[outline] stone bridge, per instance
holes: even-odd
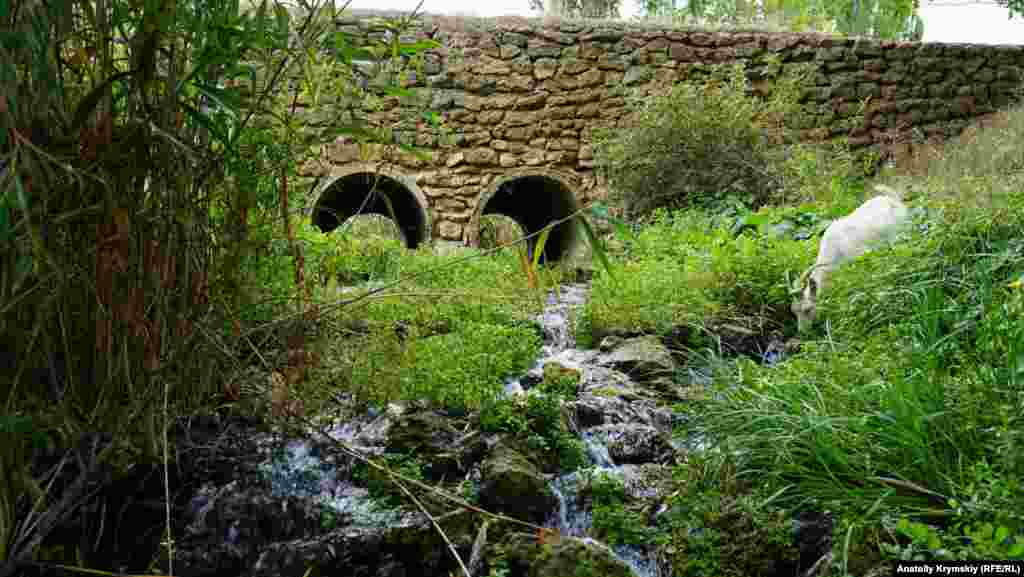
[[[312,220],[325,233],[359,212],[388,215],[387,204],[378,196],[364,207],[365,193],[373,187],[387,196],[409,247],[433,240],[478,243],[480,216],[491,213],[509,215],[529,233],[573,212],[581,204],[607,194],[593,167],[591,136],[596,128],[623,126],[630,121],[625,98],[634,90],[643,95],[661,93],[677,81],[698,77],[708,64],[741,61],[757,70],[772,53],[784,63],[812,62],[817,68],[814,86],[804,97],[816,112],[802,134],[809,139],[847,137],[854,147],[875,146],[886,155],[904,152],[916,142],[946,138],[1016,100],[1024,66],[1024,47],[932,44],[840,38],[815,34],[683,30],[620,22],[524,19],[517,17],[489,19],[425,16],[416,21],[413,34],[437,39],[443,46],[426,53],[423,74],[409,82],[429,89],[430,107],[445,114],[448,139],[423,122],[394,131],[398,141],[414,143],[433,152],[430,161],[379,147],[369,151],[341,139],[322,148],[319,160],[304,165],[302,173],[313,181]],[[560,258],[573,246],[575,227],[564,225],[552,230],[545,257]],[[367,15],[378,13],[359,13],[337,24],[343,28],[366,27]],[[378,120],[398,119],[400,110],[377,112]]]

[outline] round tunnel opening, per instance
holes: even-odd
[[[371,172],[358,172],[338,178],[324,189],[317,201],[312,214],[312,223],[324,233],[329,233],[356,215],[380,215],[394,221],[407,248],[416,249],[429,238],[429,228],[425,210],[415,193],[398,179]]]
[[[563,220],[578,209],[573,193],[557,179],[541,175],[530,175],[514,178],[503,182],[486,202],[481,211],[480,216],[495,214],[507,216],[519,224],[527,236],[536,233],[552,222]],[[548,235],[541,258],[541,262],[555,262],[567,256],[576,242],[576,227],[572,220],[567,220],[555,226]],[[532,255],[538,236],[528,239],[528,247]]]

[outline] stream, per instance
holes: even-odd
[[[550,291],[543,312],[534,318],[544,331],[544,342],[540,356],[524,377],[509,380],[505,389],[506,395],[526,394],[522,385],[524,378],[543,380],[543,368],[546,363],[554,361],[565,367],[583,369],[587,364],[596,361],[594,351],[577,350],[571,324],[573,309],[584,305],[589,294],[589,287],[584,284],[567,284]],[[628,564],[637,577],[658,577],[657,563],[641,548],[627,545],[608,546],[589,537],[588,533],[592,525],[591,512],[584,506],[580,497],[580,478],[585,473],[581,470],[562,475],[551,481],[550,486],[558,500],[558,510],[551,513],[547,525],[557,527],[562,535],[580,538],[594,545],[610,550],[616,558]],[[605,441],[597,435],[584,432],[580,437],[592,466],[585,471],[590,474],[605,474],[622,479],[622,469],[615,464]]]
[[[267,445],[266,459],[260,467],[262,474],[270,479],[274,496],[280,497],[295,496],[313,498],[350,519],[353,525],[369,527],[387,526],[397,522],[401,515],[396,511],[383,510],[374,506],[366,490],[338,477],[337,472],[321,459],[317,449],[304,441],[292,441],[272,449]],[[589,474],[605,474],[623,479],[624,471],[613,459],[605,436],[582,430],[580,435],[590,462],[590,468],[558,476],[550,480],[549,485],[559,504],[547,517],[546,525],[558,529],[564,535],[578,538],[591,546],[607,550],[628,566],[637,577],[659,577],[658,564],[643,547],[620,545],[610,547],[595,540],[588,535],[592,525],[592,514],[579,492],[586,486],[579,481]],[[590,288],[585,284],[568,284],[551,291],[542,312],[534,318],[545,334],[541,355],[525,374],[506,382],[504,393],[505,397],[528,394],[529,386],[543,380],[543,366],[552,361],[587,374],[591,384],[604,382],[602,375],[612,372],[601,364],[601,352],[576,348],[571,324],[573,309],[586,303]],[[364,443],[368,420],[380,415],[382,411],[371,409],[366,417],[337,425],[329,432],[333,437],[367,453],[380,454],[383,448]],[[383,411],[394,411],[393,406]],[[678,447],[678,440],[671,443]]]

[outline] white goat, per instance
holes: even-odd
[[[876,185],[874,189],[882,194],[866,201],[852,213],[833,222],[826,230],[820,243],[816,262],[798,280],[791,288],[791,295],[801,295],[792,303],[791,310],[797,318],[799,331],[803,332],[810,328],[816,316],[816,302],[818,295],[823,289],[827,273],[841,264],[862,254],[881,241],[889,239],[909,220],[909,211],[900,199],[900,193],[883,185]]]

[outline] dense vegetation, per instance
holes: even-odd
[[[804,339],[799,353],[772,367],[729,354],[707,339],[695,338],[691,358],[714,365],[716,395],[687,409],[699,413],[708,433],[718,441],[715,458],[680,469],[681,486],[702,478],[686,494],[694,511],[686,527],[727,506],[764,516],[761,502],[794,510],[816,506],[841,513],[835,560],[839,574],[863,574],[878,559],[1022,558],[1020,396],[1024,363],[1021,280],[1024,276],[1024,153],[1017,144],[1024,128],[1024,110],[998,114],[994,128],[970,131],[945,147],[919,147],[917,155],[878,176],[903,190],[916,210],[915,230],[894,247],[874,251],[840,269],[819,305],[824,314],[816,338]],[[801,271],[812,263],[819,233],[829,219],[847,213],[866,197],[864,174],[847,154],[812,157],[796,146],[790,157],[810,168],[787,180],[786,203],[756,210],[703,208],[706,199],[682,187],[665,204],[691,204],[687,210],[653,210],[640,231],[622,243],[614,268],[623,282],[615,284],[602,274],[596,276],[587,325],[596,331],[626,326],[661,332],[685,322],[704,329],[690,334],[707,335],[722,319],[793,333],[785,296],[787,271]],[[668,97],[687,103],[653,102],[646,106],[685,115],[714,117],[718,109],[679,90]],[[699,545],[677,533],[682,574],[704,574],[706,560],[690,565]],[[634,178],[664,159],[666,147],[651,147],[644,167],[630,167]],[[751,574],[723,555],[713,574]],[[611,145],[644,137],[642,125]],[[723,490],[735,480],[747,488],[730,497]],[[708,538],[716,548],[730,546],[713,531]],[[694,494],[704,491],[710,502],[694,505]],[[708,130],[693,139],[703,144]],[[707,474],[719,481],[707,486]]]
[[[337,391],[349,392],[366,405],[421,398],[454,411],[478,411],[481,429],[518,435],[530,446],[554,455],[566,471],[580,465],[581,447],[561,426],[559,410],[573,388],[553,377],[543,383],[552,394],[521,406],[496,399],[505,379],[522,373],[538,355],[542,339],[529,319],[567,270],[537,267],[519,245],[487,253],[473,249],[452,255],[408,251],[378,222],[358,222],[325,236],[292,209],[308,200],[293,188],[297,165],[316,145],[341,133],[388,143],[389,134],[360,122],[362,106],[396,93],[400,69],[424,46],[402,44],[400,36],[357,38],[328,29],[334,13],[315,5],[302,17],[264,4],[240,15],[238,4],[69,3],[64,14],[47,4],[1,5],[0,210],[2,337],[6,347],[0,453],[0,559],[73,560],[84,567],[103,564],[80,549],[73,556],[39,547],[47,529],[71,513],[72,502],[48,491],[56,474],[33,466],[34,447],[69,451],[90,431],[110,434],[78,474],[167,460],[166,429],[175,416],[218,411],[323,417]],[[870,173],[877,163],[840,143],[799,145],[780,120],[798,109],[800,76],[781,76],[775,63],[760,68],[778,87],[766,101],[751,96],[745,68],[715,69],[708,84],[683,84],[662,98],[638,102],[638,126],[602,135],[598,159],[634,222],[608,221],[610,232],[593,251],[611,262],[595,268],[591,301],[575,320],[578,344],[614,331],[665,335],[688,326],[687,358],[714,370],[714,393],[684,406],[716,447],[674,468],[675,512],[656,528],[623,506],[622,488],[604,477],[593,480],[595,532],[610,543],[654,541],[666,546],[677,575],[752,575],[765,570],[759,561],[788,544],[788,513],[814,506],[839,516],[833,574],[863,574],[885,559],[1024,558],[1022,428],[1024,373],[1024,148],[1024,110],[998,115],[996,126],[922,152],[878,176]],[[873,179],[893,183],[919,208],[916,231],[892,248],[872,252],[838,272],[823,299],[819,330],[785,361],[769,367],[723,349],[714,335],[724,323],[761,333],[794,334],[785,278],[812,263],[818,232],[867,198]],[[300,95],[329,107],[342,124],[298,128],[288,119],[297,102],[278,89],[291,76],[306,79]],[[350,61],[362,53],[381,59],[380,86],[359,82]],[[280,382],[302,406],[265,406]],[[275,78],[248,78],[248,63],[283,72]],[[497,227],[484,236],[495,247],[517,240]],[[416,478],[421,464],[404,456],[394,467]],[[338,61],[317,61],[310,49],[335,49]],[[587,213],[599,221],[608,208],[596,205]],[[728,538],[739,527],[749,539]]]

